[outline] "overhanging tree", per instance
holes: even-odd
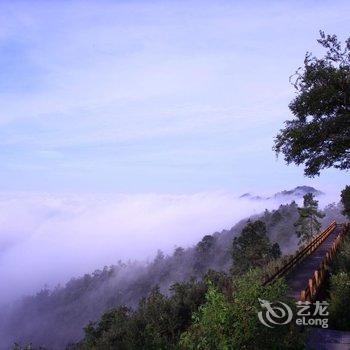
[[[292,83],[296,90],[297,95],[291,102],[289,107],[295,117],[285,122],[285,126],[276,137],[274,148],[277,154],[283,153],[286,163],[305,164],[304,174],[311,177],[319,174],[322,169],[333,167],[340,169],[350,169],[350,37],[345,42],[344,48],[336,35],[329,36],[320,30],[321,38],[317,41],[327,50],[324,57],[318,58],[307,52],[304,61],[304,66],[299,68],[293,77]]]

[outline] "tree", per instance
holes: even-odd
[[[13,348],[12,350],[34,350],[34,349],[31,344],[27,345],[26,345],[23,347],[17,343],[14,343]],[[46,349],[41,347],[37,350],[44,350]]]
[[[177,283],[170,288],[171,296],[167,297],[160,292],[158,287],[154,288],[147,297],[141,299],[137,308],[133,310],[123,306],[119,306],[104,313],[98,323],[90,323],[84,328],[85,336],[79,343],[70,345],[69,349],[74,350],[104,350],[108,349],[135,350],[141,349],[158,350],[165,350],[178,349],[177,344],[181,334],[191,325],[191,316],[205,301],[205,297],[207,290],[207,284],[202,281],[198,281],[191,279],[190,281]]]
[[[350,313],[348,301],[350,297],[350,237],[349,239],[350,227],[345,234],[340,247],[331,266],[331,272],[329,294],[329,313],[330,311],[329,320],[333,329],[346,330],[350,329]]]
[[[202,239],[196,246],[196,251],[201,254],[206,254],[212,250],[215,244],[215,238],[211,235],[205,235]]]
[[[319,174],[322,169],[332,167],[340,169],[350,169],[350,37],[345,42],[344,49],[336,35],[329,36],[320,30],[321,39],[316,40],[327,50],[324,57],[318,58],[307,52],[304,61],[304,67],[298,69],[292,82],[298,95],[290,102],[289,107],[295,118],[285,122],[285,126],[276,137],[274,148],[277,154],[283,153],[285,161],[289,164],[294,163],[298,165],[305,164],[304,174],[311,177]]]
[[[229,333],[232,315],[230,312],[230,305],[226,297],[221,293],[210,283],[206,297],[206,303],[199,308],[198,312],[194,313],[193,317],[193,325],[181,337],[180,343],[184,349],[204,349],[229,349],[229,344],[230,340]]]
[[[252,222],[248,222],[239,236],[234,238],[232,248],[232,258],[233,262],[232,271],[235,273],[243,273],[254,267],[261,267],[265,265],[274,258],[280,256],[280,250],[278,244],[271,245],[268,237],[265,223],[259,220]]]
[[[271,249],[271,254],[273,259],[277,259],[281,257],[282,253],[279,245],[276,241],[272,246]]]
[[[331,269],[332,274],[338,274],[342,272],[350,273],[350,269],[350,227],[348,227],[342,240],[342,242],[340,248],[334,258],[334,260],[332,264]]]
[[[343,206],[342,214],[346,216],[350,219],[350,186],[346,186],[343,191],[342,189],[341,196],[341,202]]]
[[[339,272],[341,273],[331,275],[330,282],[330,295],[329,302],[330,322],[332,326],[336,329],[345,330],[349,330],[350,326],[350,314],[348,306],[348,301],[350,297],[350,274],[345,272]]]
[[[206,272],[210,263],[213,259],[213,254],[215,254],[215,246],[216,240],[214,236],[210,235],[205,235],[200,242],[196,245],[195,249],[194,266],[193,266],[196,273],[202,274]]]
[[[73,349],[79,349],[83,350],[92,349],[100,349],[107,348],[112,345],[120,349],[133,348],[133,344],[130,340],[132,337],[132,332],[130,319],[131,311],[130,309],[124,306],[120,306],[103,314],[98,324],[91,322],[85,327],[84,326],[85,337],[78,345],[70,347]],[[113,328],[113,333],[109,331]]]
[[[323,218],[325,215],[321,212],[318,211],[318,201],[314,199],[314,195],[312,193],[304,194],[304,200],[303,207],[298,208],[299,218],[295,224],[297,236],[299,237],[299,244],[307,241],[315,235],[320,230],[321,226],[320,221],[319,223],[318,218]]]
[[[286,297],[287,287],[283,281],[279,280],[269,286],[263,287],[261,283],[261,272],[257,269],[248,272],[244,275],[236,278],[233,284],[233,293],[229,298],[210,283],[206,297],[206,301],[193,316],[193,323],[189,329],[182,334],[180,342],[181,348],[191,350],[242,349],[302,349],[304,340],[294,324],[281,325],[273,329],[267,327],[260,322],[257,315],[261,309],[258,299],[262,298],[269,301],[281,301],[291,304],[291,300]]]

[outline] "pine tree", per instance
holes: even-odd
[[[297,95],[291,102],[289,107],[294,116],[291,120],[287,120],[284,127],[276,137],[274,149],[278,154],[282,153],[287,164],[294,163],[298,165],[305,164],[304,174],[311,177],[320,174],[321,170],[332,167],[344,170],[350,169],[350,46],[350,38],[346,39],[344,46],[336,35],[327,35],[321,31],[318,43],[327,51],[323,57],[315,57],[309,51],[305,57],[303,67],[298,69],[295,75],[291,77],[291,81],[296,90]]]
[[[244,273],[250,269],[256,267],[262,267],[270,261],[279,257],[281,253],[278,243],[272,244],[267,235],[267,231],[265,223],[259,220],[252,222],[249,220],[239,236],[234,238],[231,251],[233,264],[231,270],[232,274],[240,274]]]
[[[322,212],[318,211],[318,201],[314,199],[314,195],[312,193],[304,194],[304,200],[303,207],[299,207],[298,210],[299,214],[299,218],[295,224],[297,236],[299,237],[299,244],[303,243],[311,239],[315,234],[319,232],[321,225],[318,219],[326,216]]]
[[[343,209],[342,214],[350,219],[350,186],[346,186],[343,191],[342,189],[341,196],[341,202],[343,206]]]

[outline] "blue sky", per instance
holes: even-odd
[[[273,137],[291,115],[287,106],[295,94],[287,79],[302,62],[306,50],[320,53],[316,41],[319,29],[338,34],[344,40],[349,34],[350,3],[346,1],[277,1],[157,1],[1,1],[0,8],[0,147],[0,190],[37,191],[190,193],[215,190],[268,193],[302,184],[311,184],[322,189],[338,190],[347,183],[348,173],[328,169],[317,179],[304,179],[302,168],[285,165],[282,159],[277,160],[272,150]]]

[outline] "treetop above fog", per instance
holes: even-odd
[[[304,164],[305,175],[312,177],[319,174],[322,169],[332,167],[344,170],[350,168],[350,37],[345,41],[345,45],[341,44],[336,35],[327,35],[320,30],[320,37],[317,41],[327,51],[323,58],[318,58],[307,52],[305,56],[304,63],[291,78],[291,82],[296,90],[297,96],[290,102],[289,107],[295,118],[285,121],[285,127],[279,133],[275,139],[274,151],[278,154],[283,153],[286,163]]]

